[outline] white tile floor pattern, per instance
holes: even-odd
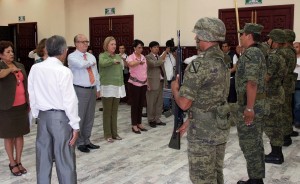
[[[162,117],[162,121],[168,124],[157,128],[150,128],[147,124],[146,118],[143,118],[143,123],[150,130],[139,135],[132,132],[130,122],[130,107],[125,104],[121,104],[119,108],[118,125],[119,135],[125,139],[111,143],[106,142],[103,137],[102,120],[102,112],[97,110],[102,106],[101,101],[97,101],[95,121],[91,139],[93,143],[101,146],[100,150],[93,150],[89,153],[82,153],[76,150],[77,162],[78,184],[190,184],[188,172],[188,166],[186,146],[186,137],[182,138],[181,150],[175,150],[168,148],[168,144],[173,128],[173,116],[168,118]],[[0,184],[36,184],[35,151],[36,125],[34,124],[31,129],[31,133],[25,136],[25,143],[22,162],[28,173],[19,177],[12,176],[8,168],[8,159],[4,147],[3,141],[0,141]],[[267,184],[300,184],[300,137],[295,137],[291,146],[283,149],[285,157],[285,162],[281,165],[266,164],[266,177],[263,181]],[[225,184],[234,184],[240,179],[247,179],[245,160],[241,151],[238,143],[236,127],[232,127],[229,140],[227,144],[224,167]],[[58,182],[54,165],[52,176],[52,183],[57,184]],[[265,148],[267,154],[270,150],[268,139],[264,136]]]

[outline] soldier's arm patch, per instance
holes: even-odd
[[[200,62],[193,60],[191,63],[189,68],[189,72],[194,73],[198,73],[198,71],[200,66]]]

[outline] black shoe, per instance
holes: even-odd
[[[238,184],[264,184],[263,180],[261,179],[250,179],[246,181],[241,181],[241,180],[236,183]]]
[[[295,137],[299,136],[299,132],[295,131],[293,131],[290,135],[291,137]]]
[[[146,128],[142,128],[138,127],[139,130],[142,131],[148,131]]]
[[[265,155],[265,163],[280,164],[282,164],[284,162],[283,157],[284,156],[276,155],[271,153],[267,155]]]
[[[99,108],[99,111],[103,111],[103,108]]]
[[[134,130],[133,126],[132,128],[132,132],[137,133],[135,134],[140,134],[142,133],[138,130],[139,131]]]
[[[287,147],[291,145],[292,144],[292,140],[290,136],[289,135],[284,137],[284,142],[283,146]]]
[[[156,124],[157,126],[156,122],[149,122],[149,126],[153,128],[156,128]]]
[[[142,117],[147,117],[147,113],[142,113]]]
[[[91,143],[85,146],[90,149],[99,149],[101,147],[99,145],[95,145]]]
[[[77,147],[79,151],[86,153],[90,152],[90,151],[87,147],[86,145],[80,145]]]
[[[166,123],[160,122],[159,123],[155,123],[157,124],[155,125],[166,126]]]

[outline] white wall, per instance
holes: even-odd
[[[79,33],[83,33],[89,37],[89,17],[94,17],[105,16],[104,10],[107,8],[115,7],[116,11],[116,15],[134,15],[134,37],[143,40],[146,46],[153,40],[159,41],[161,45],[165,45],[165,42],[172,37],[176,39],[176,30],[181,29],[181,45],[191,46],[194,45],[194,34],[191,32],[195,23],[199,18],[207,16],[218,17],[218,10],[225,8],[234,8],[234,0],[0,0],[0,25],[5,25],[18,22],[18,16],[26,15],[26,22],[38,22],[38,32],[39,40],[43,38],[56,34],[65,36],[67,41],[68,45],[73,46],[73,37]],[[300,12],[300,0],[263,0],[263,6],[290,4],[295,4],[294,19],[294,29],[296,33],[300,34],[300,26],[299,22]],[[254,5],[245,5],[245,0],[237,0],[239,7],[250,7]]]
[[[18,23],[18,16],[25,16],[25,22],[37,22],[38,28],[38,37],[40,41],[43,38],[48,37],[55,34],[61,35],[65,35],[66,24],[65,19],[65,4],[63,0],[0,0],[0,26],[6,26],[10,23]]]

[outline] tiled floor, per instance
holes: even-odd
[[[76,150],[77,160],[77,165],[78,183],[87,184],[190,184],[188,172],[188,166],[186,148],[186,137],[182,138],[182,146],[181,150],[174,150],[167,147],[173,128],[173,116],[168,118],[162,117],[162,121],[167,123],[167,125],[152,129],[146,124],[146,120],[144,117],[143,122],[150,131],[143,133],[140,135],[131,132],[130,119],[130,107],[124,104],[120,104],[118,120],[119,135],[125,139],[112,143],[108,143],[103,139],[102,120],[102,113],[97,109],[103,105],[98,100],[95,117],[95,122],[92,135],[92,142],[101,145],[100,150],[93,150],[89,153],[82,153]],[[266,164],[266,177],[264,180],[266,184],[300,184],[300,137],[293,138],[293,144],[287,148],[283,148],[285,159],[284,164],[280,165]],[[35,156],[35,148],[36,126],[34,123],[31,130],[31,133],[25,136],[25,143],[22,162],[29,172],[21,177],[12,176],[8,168],[8,161],[6,153],[4,149],[3,140],[0,144],[0,184],[31,184],[36,183]],[[232,127],[226,151],[224,172],[226,184],[235,184],[238,179],[247,179],[245,160],[238,144],[236,127]],[[55,168],[53,166],[52,183],[58,183]],[[266,154],[270,151],[268,140],[264,136]]]

